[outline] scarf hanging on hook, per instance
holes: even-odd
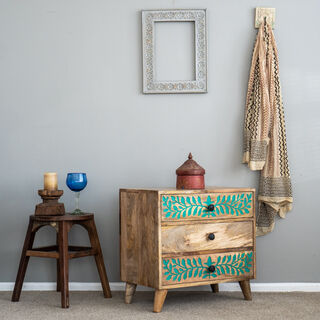
[[[272,29],[266,21],[260,25],[254,48],[247,92],[246,108],[244,128],[244,146],[243,163],[246,163],[251,170],[261,170],[258,197],[259,208],[256,219],[257,233],[257,237],[266,234],[273,230],[276,216],[278,213],[281,218],[285,218],[286,213],[291,210],[293,201],[289,167],[288,162],[285,125],[279,74],[278,54]]]

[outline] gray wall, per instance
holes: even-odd
[[[14,281],[29,215],[39,201],[36,190],[42,187],[43,171],[58,171],[60,187],[66,192],[62,199],[68,210],[73,209],[73,194],[66,187],[64,181],[67,172],[80,170],[88,173],[89,184],[80,199],[83,209],[94,211],[110,280],[119,282],[118,188],[123,187],[142,187],[175,186],[175,170],[185,159],[188,152],[192,151],[197,161],[206,168],[206,185],[257,187],[258,174],[241,165],[244,106],[250,59],[256,31],[253,27],[254,11],[255,6],[277,7],[275,35],[278,43],[287,128],[288,148],[294,191],[294,207],[285,220],[278,221],[273,233],[257,239],[257,282],[320,282],[319,228],[320,132],[320,96],[319,21],[320,1],[283,0],[273,1],[241,0],[218,1],[118,0],[98,1],[60,0],[34,1],[0,0],[0,137],[1,145],[0,220],[0,282]],[[208,94],[157,95],[141,95],[141,31],[140,10],[160,8],[194,8],[208,8],[209,60],[209,81]],[[55,281],[55,265],[53,260],[32,259],[25,281]],[[92,258],[71,261],[70,281],[99,281]],[[49,228],[40,230],[36,243],[48,243],[54,240],[54,231]],[[84,231],[75,227],[71,232],[71,241],[86,244],[88,240]]]

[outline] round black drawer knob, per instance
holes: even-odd
[[[214,272],[215,271],[215,267],[216,266],[212,265],[208,268],[209,272]]]
[[[210,212],[214,211],[214,206],[215,205],[211,204],[207,207],[208,211],[212,211]]]
[[[208,236],[209,241],[210,240],[214,240],[215,238],[215,237],[214,233],[210,233]]]

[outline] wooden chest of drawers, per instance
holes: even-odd
[[[218,292],[218,283],[233,281],[239,281],[245,299],[251,300],[251,295],[249,279],[255,278],[255,226],[254,205],[255,193],[254,189],[236,188],[209,188],[204,190],[148,189],[120,189],[120,196],[121,280],[126,282],[126,291],[125,302],[130,304],[137,285],[141,285],[155,288],[154,311],[160,313],[168,289],[210,284],[213,292]]]

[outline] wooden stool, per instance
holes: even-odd
[[[12,296],[12,301],[19,301],[20,295],[27,267],[30,256],[53,258],[57,259],[57,291],[61,291],[61,302],[62,308],[69,308],[69,302],[68,269],[68,260],[75,258],[89,256],[94,256],[98,270],[105,298],[111,298],[111,293],[108,280],[106,273],[104,262],[93,214],[75,215],[66,214],[61,216],[30,216],[28,228],[22,252],[18,271],[14,289]],[[32,248],[36,232],[45,225],[49,225],[55,228],[57,232],[57,238],[56,245],[36,248]],[[68,246],[68,232],[74,224],[78,224],[84,227],[87,231],[90,239],[91,247],[77,246]]]

